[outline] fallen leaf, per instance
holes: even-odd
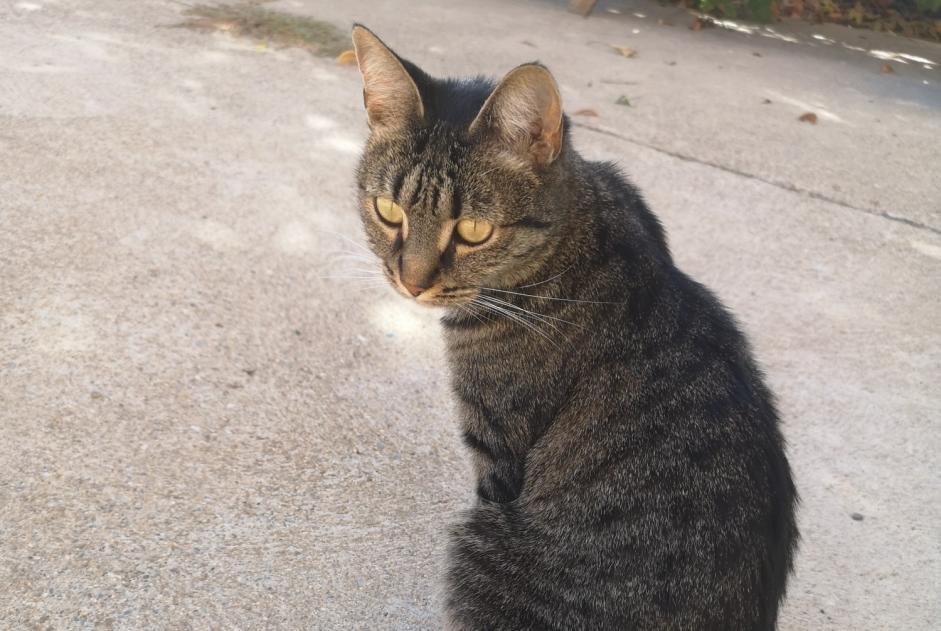
[[[766,98],[764,98],[762,102],[762,104],[768,105],[766,104],[772,104],[772,102],[770,99]]]
[[[583,17],[587,17],[592,11],[597,1],[598,0],[570,0],[568,4],[569,10],[575,13],[582,15]]]
[[[267,49],[269,47],[268,46],[267,42],[261,42],[257,44],[256,43],[255,49],[259,51],[263,51]]]
[[[594,109],[588,108],[583,108],[573,112],[573,115],[578,116],[598,117],[600,115]]]
[[[895,72],[893,67],[887,62],[886,62],[881,65],[881,72],[884,73],[893,73]]]
[[[615,102],[615,104],[627,106],[632,106],[632,104],[629,98],[625,95],[621,95]]]
[[[351,65],[356,63],[356,55],[354,50],[350,49],[342,52],[336,57],[335,62],[339,65]]]
[[[813,124],[817,124],[817,115],[811,112],[806,112],[797,119],[802,122],[807,122]]]
[[[634,57],[637,51],[629,47],[619,46],[611,44],[609,46],[625,57],[630,58]]]
[[[752,55],[756,57],[762,57],[762,54],[758,52],[753,52]]]

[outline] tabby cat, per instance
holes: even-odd
[[[513,69],[501,81],[434,79],[393,52],[366,28],[356,25],[352,35],[363,84],[370,133],[357,173],[359,208],[367,237],[389,282],[407,299],[441,308],[453,389],[459,403],[464,442],[473,454],[478,499],[451,535],[444,626],[454,631],[654,629],[717,631],[774,629],[798,537],[794,515],[796,496],[772,397],[733,318],[708,290],[688,277],[673,264],[662,227],[635,190],[611,164],[586,161],[573,149],[556,82],[546,67],[532,62]]]

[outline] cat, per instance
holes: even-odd
[[[734,319],[711,292],[675,267],[660,223],[614,165],[584,160],[573,148],[556,81],[545,67],[535,62],[514,68],[500,81],[435,79],[396,54],[368,29],[356,24],[352,34],[370,132],[356,175],[362,224],[385,277],[405,298],[442,309],[442,325],[464,442],[473,455],[477,498],[463,521],[451,531],[443,626],[454,631],[584,630],[774,630],[796,548],[795,492],[772,396]]]

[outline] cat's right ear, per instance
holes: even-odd
[[[404,126],[410,123],[422,120],[424,116],[423,102],[418,88],[400,60],[376,35],[358,23],[353,27],[352,38],[358,65],[363,78],[363,97],[370,128],[375,132]]]

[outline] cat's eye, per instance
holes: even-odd
[[[491,237],[493,230],[493,225],[486,221],[474,219],[464,219],[457,223],[456,230],[459,237],[466,242],[473,245],[481,244]]]
[[[401,224],[404,218],[404,212],[400,206],[388,198],[381,197],[377,197],[374,201],[375,208],[380,218],[388,224],[397,225]]]

